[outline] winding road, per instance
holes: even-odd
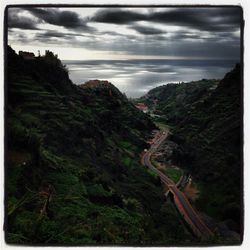
[[[174,182],[168,177],[156,168],[152,164],[150,159],[152,154],[157,151],[157,150],[162,143],[168,136],[168,131],[163,131],[158,139],[156,139],[152,145],[149,150],[144,153],[141,160],[142,164],[146,166],[158,175],[163,183],[166,184],[170,191],[173,195],[175,204],[178,210],[190,227],[196,236],[200,238],[205,239],[209,238],[213,236],[213,234],[209,228],[205,224],[196,211],[195,211],[186,197],[176,186]]]

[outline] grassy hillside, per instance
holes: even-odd
[[[6,116],[5,124],[6,130],[5,167],[6,181],[5,185],[6,197],[6,217],[5,230],[7,243],[26,244],[101,245],[106,244],[133,245],[157,245],[184,244],[189,241],[176,213],[172,206],[165,203],[160,181],[149,173],[147,169],[141,166],[139,160],[139,154],[146,147],[145,139],[154,126],[147,116],[138,110],[110,83],[104,86],[101,81],[95,87],[86,85],[79,87],[72,84],[68,76],[67,70],[53,53],[47,52],[45,57],[41,57],[34,60],[24,60],[8,47],[7,59]]]
[[[173,134],[170,139],[178,143],[179,147],[174,153],[174,159],[176,163],[184,168],[192,174],[196,182],[201,193],[199,198],[196,203],[197,208],[220,221],[224,221],[230,229],[240,232],[241,192],[241,156],[240,154],[242,139],[240,127],[241,114],[240,91],[241,86],[240,71],[240,66],[236,64],[236,67],[223,78],[220,82],[213,80],[204,80],[196,82],[167,85],[151,90],[144,99],[150,103],[155,99],[159,100],[155,109],[161,111],[164,121],[171,125]]]

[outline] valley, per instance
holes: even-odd
[[[137,246],[162,246],[237,245],[242,241],[242,200],[240,193],[242,180],[241,155],[241,90],[240,68],[239,64],[221,80],[203,80],[187,83],[169,84],[153,89],[139,99],[130,100],[111,83],[105,80],[91,80],[78,86],[71,82],[67,69],[53,52],[46,51],[45,55],[27,60],[8,47],[7,52],[7,67],[5,125],[6,130],[5,169],[6,214],[5,231],[6,242],[10,244],[32,245],[36,244],[90,246],[106,245]]]

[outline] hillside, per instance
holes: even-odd
[[[32,60],[25,60],[8,47],[7,56],[7,72],[5,114],[6,142],[5,155],[6,199],[5,204],[6,208],[5,235],[7,243],[20,244],[106,245],[110,244],[129,245],[154,245],[185,244],[193,239],[184,229],[175,210],[171,204],[164,203],[164,197],[159,179],[140,165],[140,159],[139,155],[146,146],[145,141],[151,131],[155,126],[146,115],[136,109],[111,83],[98,81],[94,84],[86,84],[78,87],[70,81],[67,70],[58,58],[51,52],[47,51],[45,56],[39,57]]]
[[[180,122],[176,128],[177,134],[180,138],[184,138],[187,149],[192,157],[191,162],[188,166],[197,179],[201,181],[201,190],[202,194],[197,202],[199,208],[220,220],[225,220],[231,229],[241,232],[241,223],[240,215],[242,210],[241,205],[241,150],[242,138],[241,134],[240,85],[240,67],[238,64],[233,71],[228,73],[220,83],[213,93],[204,100],[194,106],[193,110],[188,117]],[[180,158],[177,153],[177,158]]]
[[[195,205],[200,210],[220,221],[224,221],[229,228],[237,232],[241,232],[241,213],[242,209],[241,202],[241,147],[242,143],[241,126],[241,92],[240,66],[237,65],[232,71],[225,75],[224,79],[220,81],[210,80],[204,80],[196,82],[166,85],[152,90],[144,97],[144,101],[152,104],[152,100],[158,99],[155,109],[162,111],[160,120],[165,122],[171,126],[173,135],[169,138],[180,146],[173,152],[173,162],[192,174],[193,178],[197,185],[200,192],[199,197]]]
[[[185,118],[186,115],[191,112],[192,107],[195,103],[200,101],[212,92],[217,85],[219,81],[217,80],[211,80],[203,79],[199,81],[177,83],[179,84],[171,83],[165,85],[157,87],[151,90],[144,96],[137,100],[147,104],[152,110],[156,114],[161,115],[161,119],[165,122],[170,125],[171,123],[175,124],[179,121]]]

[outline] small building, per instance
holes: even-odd
[[[34,60],[35,58],[35,54],[31,52],[21,51],[19,51],[19,57],[20,55],[23,59],[28,60]]]
[[[149,110],[147,106],[143,103],[139,103],[135,104],[135,107],[142,111],[142,112],[147,113],[148,113]]]

